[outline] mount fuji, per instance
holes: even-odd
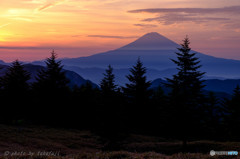
[[[90,56],[63,60],[63,64],[70,66],[87,67],[91,67],[106,68],[107,65],[110,64],[115,68],[128,68],[132,66],[136,61],[139,56],[144,63],[145,67],[161,70],[171,67],[174,67],[172,63],[169,59],[174,56],[174,49],[176,52],[176,47],[179,47],[179,45],[159,34],[154,32],[155,33],[149,33],[145,35],[133,42],[129,44],[118,49]]]
[[[62,62],[65,66],[65,68],[76,72],[85,78],[91,80],[96,83],[100,83],[100,79],[104,76],[102,74],[109,64],[113,66],[116,77],[116,83],[123,83],[127,81],[125,75],[129,74],[129,68],[133,66],[139,56],[143,62],[144,66],[148,68],[148,79],[153,80],[157,78],[161,78],[168,77],[176,73],[176,65],[169,59],[176,59],[176,55],[175,53],[180,46],[180,45],[165,37],[156,32],[152,32],[144,35],[135,41],[129,44],[118,49],[85,57],[63,59]],[[196,56],[199,57],[202,66],[201,71],[207,72],[205,78],[209,78],[214,79],[214,78],[223,79],[229,78],[231,79],[236,78],[240,78],[240,61],[236,60],[226,59],[222,58],[218,58],[194,51],[192,52],[196,52]]]

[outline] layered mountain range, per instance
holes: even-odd
[[[77,87],[79,87],[86,84],[87,83],[91,84],[93,88],[98,87],[98,86],[89,80],[87,80],[82,77],[78,74],[72,71],[66,70],[62,70],[64,71],[66,76],[69,81],[69,87],[79,86]],[[36,82],[36,77],[39,71],[43,69],[45,69],[45,67],[37,65],[27,64],[25,64],[24,67],[24,69],[30,73],[31,77],[29,81],[27,82],[31,83]],[[7,65],[3,63],[4,64],[0,64],[0,77],[4,76],[7,71],[9,67],[9,65]]]
[[[125,75],[129,74],[129,68],[133,66],[136,62],[137,58],[140,58],[144,65],[147,69],[147,74],[148,80],[152,80],[155,87],[158,82],[154,79],[162,78],[164,80],[165,77],[170,77],[174,74],[177,73],[176,66],[170,59],[175,59],[177,58],[175,53],[177,52],[180,45],[156,32],[152,32],[144,35],[135,41],[127,45],[117,49],[102,53],[99,53],[91,56],[75,58],[69,58],[61,59],[65,69],[70,70],[68,73],[69,78],[80,79],[73,76],[75,72],[80,75],[81,78],[90,80],[97,84],[99,84],[108,65],[112,65],[114,69],[114,73],[116,77],[116,84],[123,85],[128,81]],[[238,84],[240,84],[240,74],[240,61],[236,60],[220,58],[215,57],[198,52],[193,49],[192,52],[195,52],[200,61],[202,66],[200,70],[206,72],[204,78],[208,79],[205,84],[207,85],[206,90],[217,91],[231,93],[231,90]],[[44,65],[43,61],[37,61],[30,63],[36,65]],[[28,66],[34,67],[32,64]],[[69,75],[71,71],[72,75]],[[82,84],[86,82],[80,82]],[[231,80],[224,80],[229,79]]]
[[[65,66],[65,68],[76,72],[81,75],[85,78],[93,81],[98,84],[103,76],[104,71],[107,67],[108,64],[112,65],[115,70],[114,72],[116,76],[116,82],[119,84],[123,84],[128,81],[125,77],[129,72],[129,68],[133,66],[139,56],[148,70],[147,76],[148,75],[149,80],[153,80],[159,78],[169,77],[177,72],[175,64],[169,59],[176,59],[176,55],[175,53],[180,46],[180,45],[165,37],[155,32],[153,32],[144,35],[135,41],[129,44],[118,49],[85,57],[62,59],[62,62]],[[210,56],[193,50],[199,58],[202,66],[201,71],[206,72],[205,77],[207,79],[235,79],[240,78],[240,61],[236,60],[227,59]],[[37,64],[41,64],[41,62],[33,62]]]

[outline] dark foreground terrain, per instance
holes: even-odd
[[[236,151],[240,150],[240,142],[225,142],[203,141],[193,141],[188,143],[189,153],[181,153],[182,148],[181,146],[181,142],[163,138],[146,136],[134,134],[127,135],[123,141],[119,141],[119,150],[106,151],[104,147],[108,144],[108,140],[101,137],[89,131],[43,127],[44,126],[12,126],[0,125],[0,158],[15,159],[26,159],[24,158],[43,159],[47,158],[56,159],[62,158],[71,159],[147,159],[201,159],[205,158],[209,159],[226,158],[240,158],[240,157],[218,156],[213,157],[209,155],[210,150],[221,151],[228,151],[232,150]]]

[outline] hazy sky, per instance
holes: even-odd
[[[218,57],[240,59],[240,0],[0,0],[0,58],[6,61],[10,61],[16,59],[28,61],[45,58],[49,55],[52,49],[56,50],[60,57],[76,57],[85,56],[104,51],[115,49],[135,40],[144,34],[150,32],[157,32],[169,38],[178,43],[184,38],[186,34],[190,37],[192,43],[191,46],[194,50]]]

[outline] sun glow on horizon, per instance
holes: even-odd
[[[240,41],[240,23],[236,20],[240,18],[238,9],[240,2],[235,0],[231,0],[227,2],[223,0],[213,0],[210,2],[206,0],[164,0],[160,2],[153,0],[85,0],[80,1],[76,0],[8,0],[4,0],[0,2],[0,59],[7,60],[18,58],[13,52],[18,52],[19,58],[35,60],[47,56],[49,52],[43,53],[44,48],[63,48],[61,56],[68,57],[72,57],[85,56],[107,50],[118,48],[133,41],[144,34],[153,31],[158,32],[179,43],[186,34],[190,36],[193,48],[197,48],[198,50],[215,56],[240,58],[236,53],[240,48],[236,41]],[[41,49],[40,50],[34,49],[31,54],[27,48],[33,47]],[[224,54],[230,47],[232,51]],[[195,8],[195,13],[191,12],[192,8]],[[68,53],[67,48],[69,49],[72,53]],[[159,10],[151,10],[155,8]],[[71,48],[75,48],[73,52]],[[221,48],[216,48],[221,45]],[[232,8],[225,8],[233,6]]]

